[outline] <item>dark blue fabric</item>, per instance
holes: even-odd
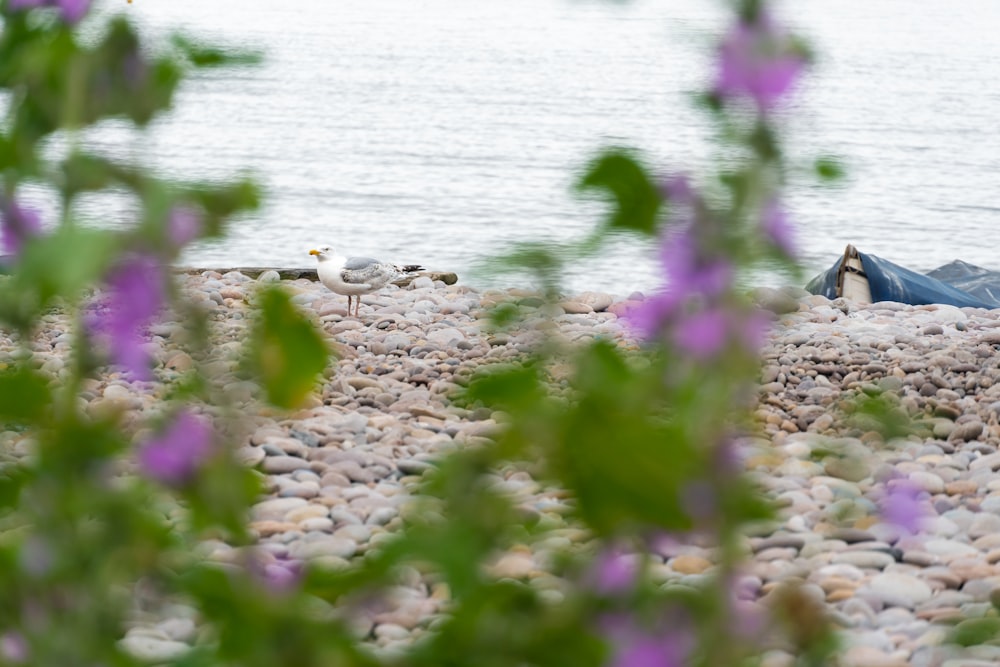
[[[1000,299],[993,295],[1000,295],[1000,273],[956,261],[938,268],[926,275],[921,274],[870,254],[857,252],[868,280],[873,302],[890,301],[914,305],[933,304],[947,304],[961,307],[1000,308]],[[821,294],[832,299],[837,297],[837,280],[843,256],[829,270],[817,276],[806,286],[806,290],[814,294]]]

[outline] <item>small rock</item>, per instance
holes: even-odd
[[[292,543],[289,547],[289,555],[293,558],[299,560],[307,560],[327,556],[334,556],[346,559],[350,559],[357,552],[357,545],[351,540],[331,536],[313,540],[300,540]]]
[[[564,301],[559,304],[566,314],[589,314],[594,312],[593,308],[587,304],[575,301]]]
[[[278,272],[273,270],[268,270],[263,272],[258,276],[257,280],[259,283],[263,283],[267,284],[280,282],[281,278]]]
[[[868,585],[869,589],[886,605],[904,607],[911,610],[917,605],[930,599],[932,594],[930,587],[922,580],[914,576],[894,572],[878,574],[872,578]]]
[[[162,663],[171,662],[180,658],[191,650],[191,646],[178,641],[166,639],[160,639],[150,636],[131,633],[119,641],[118,645],[123,651],[139,661],[153,663]]]
[[[681,555],[672,559],[668,564],[674,571],[683,574],[700,574],[704,572],[712,566],[712,562],[705,558],[694,555]]]

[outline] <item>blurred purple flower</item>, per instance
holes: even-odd
[[[638,627],[632,617],[620,614],[603,619],[602,628],[605,636],[613,646],[609,667],[681,667],[686,664],[694,646],[694,635],[687,623],[679,622],[662,623],[659,631],[654,632],[647,629]]]
[[[203,221],[201,215],[195,208],[185,205],[177,205],[170,210],[167,219],[167,236],[171,244],[176,248],[181,248],[199,236],[203,227]]]
[[[20,664],[28,662],[30,652],[27,640],[19,631],[9,630],[0,634],[0,658],[3,662],[15,664]]]
[[[39,213],[32,208],[20,205],[14,198],[6,199],[0,196],[0,250],[15,256],[20,254],[25,242],[41,233],[41,222]]]
[[[713,451],[713,468],[723,478],[739,474],[744,471],[744,466],[746,446],[734,436],[730,435],[722,438]]]
[[[704,260],[700,257],[692,229],[679,234],[669,234],[665,236],[660,249],[660,261],[667,283],[666,287],[626,313],[625,318],[628,325],[637,335],[645,339],[653,338],[664,325],[669,317],[677,311],[678,307],[693,296],[712,297],[721,294],[730,285],[733,275],[732,265],[723,259]]]
[[[139,89],[148,78],[149,70],[149,65],[143,58],[140,53],[136,50],[125,55],[122,61],[122,68],[128,87],[134,91]]]
[[[262,563],[258,561],[252,565],[251,572],[255,574],[267,590],[276,594],[286,594],[292,592],[299,586],[304,574],[303,564],[297,560],[282,557],[278,557],[270,562]]]
[[[66,23],[74,24],[80,21],[86,14],[91,4],[91,0],[55,0],[53,4],[60,9],[63,19]]]
[[[686,317],[677,323],[673,333],[674,341],[679,347],[700,359],[706,359],[712,357],[723,349],[729,338],[730,319],[728,313],[721,309],[717,308],[695,313]]]
[[[666,197],[667,200],[675,204],[684,204],[691,203],[694,198],[694,191],[691,185],[690,179],[684,174],[679,174],[668,177],[663,183],[661,187],[662,194]]]
[[[679,638],[673,633],[665,636],[643,636],[637,637],[621,648],[610,664],[614,667],[682,667],[685,663],[688,650],[689,641],[684,638]]]
[[[661,247],[660,260],[668,280],[670,289],[682,300],[688,296],[696,294],[709,297],[718,295],[725,291],[732,281],[734,271],[730,262],[720,258],[706,258],[695,237],[694,230],[690,228],[683,233],[667,239]]]
[[[656,335],[675,308],[676,302],[669,290],[663,290],[647,298],[637,305],[628,309],[624,314],[625,321],[634,334],[643,339],[649,340]]]
[[[729,573],[727,578],[728,606],[729,619],[728,624],[734,637],[745,640],[750,640],[760,636],[767,624],[766,611],[756,601],[761,585],[761,579],[737,572]]]
[[[165,299],[165,279],[164,270],[159,260],[150,255],[138,254],[129,257],[111,271],[107,279],[109,293],[104,303],[105,311],[93,317],[92,327],[97,331],[106,334],[110,340],[112,357],[117,364],[123,366],[139,380],[151,380],[149,356],[143,347],[144,339],[142,329],[149,324],[162,307]]]
[[[634,556],[623,553],[618,547],[608,546],[599,553],[592,564],[591,579],[593,590],[600,595],[614,595],[626,592],[634,585],[637,575]]]
[[[761,310],[754,310],[749,313],[742,315],[739,325],[736,332],[740,340],[749,352],[755,353],[759,353],[763,346],[771,326],[770,318]]]
[[[685,512],[692,518],[700,522],[707,521],[713,517],[718,507],[717,493],[712,484],[705,480],[694,480],[684,485],[681,490],[680,497]]]
[[[91,0],[9,0],[9,7],[14,10],[34,8],[44,6],[55,7],[59,9],[63,20],[69,24],[74,24],[80,21],[86,14],[90,7]]]
[[[51,572],[57,560],[56,552],[49,541],[37,535],[31,535],[22,544],[18,559],[21,569],[30,576],[36,578],[42,578]]]
[[[794,229],[788,219],[787,213],[775,197],[764,206],[761,218],[761,229],[774,245],[789,257],[793,257],[797,255]]]
[[[174,417],[171,423],[160,434],[145,441],[138,449],[138,457],[140,468],[146,476],[171,486],[177,486],[185,483],[193,476],[211,453],[212,433],[211,425],[204,419],[186,410],[181,410]]]
[[[928,515],[928,511],[921,497],[923,490],[916,484],[908,479],[894,479],[886,482],[884,492],[878,502],[881,515],[886,522],[893,525],[910,534],[914,534],[920,531],[922,519]]]
[[[723,97],[749,96],[761,111],[767,111],[791,90],[804,68],[805,60],[802,54],[796,51],[787,35],[762,11],[754,20],[741,22],[730,30],[720,46],[718,69],[715,87],[716,92]]]

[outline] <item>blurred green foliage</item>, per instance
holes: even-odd
[[[738,345],[708,360],[695,359],[667,337],[641,345],[602,339],[570,345],[553,336],[514,365],[491,367],[465,387],[459,400],[469,407],[488,407],[503,425],[499,434],[437,461],[422,483],[419,504],[392,538],[380,542],[343,569],[315,567],[276,583],[248,548],[238,562],[210,565],[198,554],[208,539],[252,546],[246,511],[262,492],[258,474],[239,463],[232,447],[243,416],[226,404],[225,389],[205,370],[158,381],[162,411],[136,419],[120,406],[97,411],[80,405],[86,382],[102,373],[102,360],[88,340],[87,301],[123,252],[154,253],[165,265],[177,255],[170,218],[181,208],[195,212],[200,237],[222,236],[230,218],[259,206],[260,192],[252,180],[240,176],[225,184],[163,181],[140,166],[77,148],[73,133],[107,118],[125,119],[140,130],[167,109],[190,68],[251,64],[256,58],[175,35],[167,53],[151,53],[127,18],[113,17],[91,41],[79,40],[72,27],[36,9],[16,9],[0,3],[0,87],[11,100],[0,128],[0,196],[14,200],[27,182],[59,195],[59,225],[27,241],[0,283],[0,319],[19,346],[16,361],[0,369],[0,422],[6,430],[0,469],[0,641],[24,641],[31,665],[134,665],[120,641],[145,590],[155,606],[179,600],[198,609],[199,637],[193,650],[165,663],[190,666],[353,665],[600,665],[617,660],[628,642],[608,632],[609,619],[626,624],[627,635],[655,631],[663,643],[682,628],[695,628],[683,662],[708,666],[752,664],[762,637],[733,638],[733,583],[744,555],[740,539],[747,524],[772,517],[772,507],[741,470],[734,442],[751,429],[745,397],[758,365],[752,352]],[[667,210],[657,177],[629,150],[612,147],[589,164],[576,189],[606,198],[610,213],[591,236],[565,247],[528,242],[504,259],[512,268],[528,267],[543,277],[542,306],[554,306],[562,262],[595,251],[612,231],[644,240],[663,234]],[[746,126],[714,105],[725,135],[743,157],[711,180],[719,195],[702,201],[706,236],[739,267],[763,253],[751,220],[782,177],[779,137],[765,118]],[[245,362],[271,406],[297,408],[313,392],[332,355],[325,338],[279,287],[259,289]],[[446,611],[416,644],[396,656],[378,656],[351,625],[369,602],[386,598],[403,568],[411,568],[439,592]],[[552,522],[497,488],[498,470],[527,470],[539,484],[561,489],[565,523],[584,536],[545,564],[564,586],[548,596],[525,576],[498,574],[497,561],[548,537]],[[195,473],[175,484],[157,484],[134,472],[135,446],[189,403],[214,417],[213,450]],[[661,540],[710,542],[720,554],[715,568],[699,581],[665,582],[654,577],[654,551]],[[120,233],[91,228],[75,217],[73,203],[80,194],[114,188],[134,195],[141,204],[134,224]],[[833,651],[827,619],[792,592],[779,600],[795,644],[813,665]],[[31,341],[40,321],[56,308],[74,323],[74,359],[57,371],[36,368]],[[186,328],[193,359],[205,361],[211,349],[211,322],[172,287],[169,307]],[[626,548],[636,554],[634,578],[614,591],[600,583],[600,554]],[[49,136],[69,138],[67,154],[50,163],[40,150]],[[493,314],[494,325],[517,325],[522,309],[509,305]]]
[[[290,408],[298,407],[315,389],[317,377],[327,366],[331,350],[311,322],[294,308],[287,293],[277,288],[264,288],[258,292],[259,315],[251,334],[250,364],[266,392],[269,402],[279,407]]]
[[[663,199],[652,177],[631,152],[623,149],[611,149],[605,151],[591,163],[577,184],[577,189],[582,192],[594,190],[603,193],[612,203],[605,225],[610,230],[636,231],[649,236],[656,236],[659,230],[659,214]]]

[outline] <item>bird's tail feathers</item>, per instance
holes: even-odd
[[[424,268],[420,265],[400,265],[396,268],[404,273],[409,273],[424,270]]]

